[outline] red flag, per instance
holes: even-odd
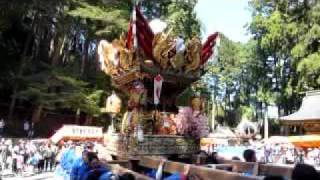
[[[216,33],[210,35],[205,42],[202,47],[201,56],[201,65],[202,65],[207,62],[210,57],[212,56],[213,52],[213,47],[215,46],[218,35],[219,35],[217,31]]]
[[[154,36],[154,35],[149,25],[147,20],[146,20],[141,12],[139,7],[137,5],[136,10],[136,17],[137,37],[139,45],[141,45],[141,47],[143,50],[147,58],[152,59],[153,59],[152,48],[152,44]]]
[[[154,35],[149,25],[147,20],[145,19],[138,6],[135,6],[135,16],[137,17],[132,17],[132,18],[129,24],[126,45],[129,50],[133,47],[134,36],[136,36],[138,43],[140,48],[142,48],[147,58],[152,59],[153,59],[152,48],[152,44],[154,36]],[[136,30],[136,34],[133,34],[133,24],[135,23]]]

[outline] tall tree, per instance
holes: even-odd
[[[3,66],[3,79],[11,79],[11,81],[2,81],[3,87],[1,90],[11,97],[11,102],[9,106],[9,120],[12,117],[18,98],[21,105],[32,104],[35,119],[39,119],[42,109],[49,110],[60,107],[59,102],[63,100],[66,104],[71,104],[67,108],[74,109],[75,106],[81,107],[85,113],[92,115],[97,113],[102,99],[97,97],[105,96],[110,88],[107,88],[110,83],[104,84],[104,86],[98,85],[96,79],[90,79],[92,70],[100,77],[96,71],[95,58],[96,60],[95,50],[96,44],[100,38],[105,38],[110,40],[122,32],[126,30],[129,14],[130,3],[126,1],[111,1],[107,4],[99,0],[91,1],[69,0],[61,0],[50,2],[35,0],[33,1],[22,1],[18,2],[2,1],[1,7],[6,7],[1,11],[0,22],[0,39],[3,40],[0,46],[0,56],[7,60],[1,62],[7,65]],[[60,94],[71,94],[74,96],[63,96]],[[74,97],[78,103],[67,103],[74,101]],[[104,74],[104,79],[109,79]]]
[[[250,3],[253,14],[253,20],[250,25],[249,29],[258,43],[257,45],[261,54],[264,54],[264,61],[266,65],[270,67],[271,71],[269,71],[272,79],[271,87],[266,88],[277,94],[277,103],[281,111],[283,110],[286,114],[297,108],[299,93],[310,90],[319,88],[319,82],[316,81],[319,76],[317,72],[317,59],[319,48],[319,27],[318,23],[319,17],[319,1],[293,1],[289,0],[283,1],[262,1],[252,0]]]
[[[181,34],[185,35],[188,40],[195,34],[200,34],[202,26],[200,21],[197,17],[196,13],[194,10],[196,3],[197,5],[197,0],[169,0],[157,1],[154,0],[150,1],[142,1],[143,9],[146,16],[150,19],[159,18],[167,22],[172,31],[173,35],[177,35]]]

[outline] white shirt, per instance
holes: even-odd
[[[0,121],[0,129],[4,128],[5,124],[4,120],[2,118]]]
[[[24,124],[24,128],[25,132],[27,130],[29,130],[29,124],[30,123],[26,122]]]

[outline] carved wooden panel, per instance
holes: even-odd
[[[104,138],[107,151],[113,155],[124,156],[129,156],[152,155],[161,155],[184,154],[192,154],[200,150],[199,144],[193,140],[193,139],[181,136],[152,135],[145,135],[143,142],[137,142],[133,137],[129,136],[125,136],[118,134],[106,134]]]

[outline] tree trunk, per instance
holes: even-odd
[[[63,51],[66,39],[66,35],[62,35],[64,36],[62,37],[59,35],[57,35],[57,37],[55,39],[54,51],[53,52],[51,64],[54,65],[58,65],[60,61],[62,53],[63,53]]]
[[[86,118],[85,125],[89,126],[92,125],[92,118],[93,120],[92,116],[88,115],[86,115]]]
[[[81,124],[80,123],[80,115],[81,111],[79,107],[76,112],[75,123],[77,125]]]
[[[95,65],[95,71],[99,71],[101,66],[100,64],[98,50],[97,52],[97,48],[101,39],[98,39],[96,40],[97,44],[96,42],[95,60],[94,59]]]
[[[25,64],[26,66],[27,55],[30,44],[31,45],[33,33],[35,28],[36,23],[38,19],[38,12],[36,12],[34,16],[30,31],[25,42],[23,51],[20,58],[21,62],[17,75],[18,79],[19,78],[23,75]],[[15,81],[13,87],[13,93],[11,99],[10,105],[9,107],[8,120],[12,120],[12,117],[14,112],[17,96],[19,85],[18,81]]]
[[[37,106],[36,106],[33,112],[32,117],[32,122],[36,123],[40,121],[41,120],[41,116],[43,108],[43,105],[41,104]]]
[[[15,83],[13,88],[13,92],[12,97],[9,108],[8,120],[12,120],[12,117],[15,107],[17,95],[18,83]]]
[[[89,45],[89,41],[90,40],[86,39],[84,45],[82,55],[81,68],[80,72],[82,76],[83,75],[85,68],[86,63],[88,58],[88,51]]]

